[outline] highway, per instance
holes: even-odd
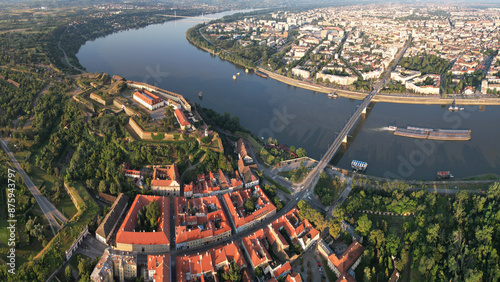
[[[56,218],[60,221],[66,223],[67,219],[64,217],[60,211],[56,209],[54,205],[43,196],[37,188],[23,169],[13,154],[8,148],[7,144],[2,140],[0,139],[2,147],[11,160],[17,171],[21,176],[24,180],[25,185],[32,194],[48,221],[51,227],[52,231],[55,237],[57,231],[62,227],[56,219]]]

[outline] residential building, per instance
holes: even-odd
[[[123,163],[122,166],[122,171],[123,171],[125,176],[138,179],[139,178],[141,178],[141,172],[140,170],[136,170],[130,169],[130,165],[127,163]]]
[[[310,222],[306,219],[300,222],[298,209],[295,207],[284,215],[275,220],[271,225],[273,229],[278,230],[284,230],[288,235],[294,244],[297,243],[305,250],[306,250],[316,242],[320,237],[320,232],[313,227]]]
[[[439,95],[440,93],[440,76],[435,74],[428,74],[423,76],[417,77],[411,80],[406,82],[405,85],[406,88],[417,93],[435,95]],[[426,85],[424,84],[425,80],[430,77],[433,81],[434,82],[430,85]]]
[[[214,281],[218,281],[216,269],[215,270],[210,252],[207,251],[203,253],[199,253],[192,255],[176,256],[176,277],[178,282],[197,281],[205,281],[208,279]]]
[[[229,272],[229,267],[233,262],[243,270],[247,268],[246,263],[238,243],[236,242],[232,242],[225,245],[215,247],[205,252],[192,255],[177,256],[176,261],[176,271],[177,281],[181,282],[188,281],[206,281],[211,278],[215,281],[219,281],[216,275],[217,271],[222,268],[224,271]]]
[[[221,269],[228,273],[230,265],[234,263],[239,266],[241,270],[245,271],[247,265],[244,258],[238,243],[236,242],[232,242],[227,244],[210,249],[205,252],[191,255],[177,256],[176,261],[176,273],[178,282],[193,281],[219,281],[217,275],[217,271]]]
[[[220,170],[216,173],[210,172],[207,174],[201,174],[197,175],[197,184],[193,188],[193,195],[196,197],[200,197],[214,195],[232,191],[236,189],[240,189],[243,187],[243,183],[239,176],[238,172],[235,172],[235,177],[230,179]]]
[[[349,245],[345,251],[340,254],[337,254],[330,249],[324,242],[322,239],[318,244],[318,250],[321,255],[328,261],[328,266],[331,270],[335,272],[338,278],[337,282],[338,281],[354,281],[354,271],[361,261],[362,253],[363,255],[364,248],[356,239]]]
[[[226,217],[218,198],[215,196],[208,197],[189,199],[182,197],[177,197],[174,199],[175,219],[175,235],[176,249],[187,249],[197,247],[227,238],[231,235],[231,229],[230,224]]]
[[[162,255],[148,255],[148,277],[149,281],[156,282],[171,282],[171,261],[170,254],[164,254]]]
[[[296,67],[292,69],[292,73],[294,76],[301,77],[306,79],[310,78],[310,71],[303,69],[299,67]]]
[[[420,76],[421,72],[418,71],[408,70],[399,66],[392,72],[391,73],[391,79],[404,84],[408,81]]]
[[[118,197],[114,202],[110,210],[104,219],[99,226],[96,231],[96,239],[101,242],[107,245],[110,241],[111,237],[114,232],[119,220],[125,212],[128,204],[129,197],[121,192]]]
[[[240,138],[237,142],[236,145],[236,153],[237,153],[239,158],[242,159],[245,164],[253,164],[254,161],[252,157],[248,154],[245,143],[244,143],[243,139]]]
[[[166,166],[162,167],[155,167],[153,172],[153,176],[151,182],[151,189],[155,194],[167,196],[180,196],[181,190],[180,178],[178,170],[176,164]]]
[[[161,196],[137,195],[131,207],[117,233],[116,238],[116,249],[124,251],[130,251],[152,253],[168,252],[170,248],[170,205],[169,198]],[[152,201],[156,201],[160,206],[159,226],[157,230],[153,232],[136,232],[135,230],[138,218],[138,212]]]
[[[229,193],[223,195],[224,202],[228,210],[237,232],[239,232],[256,225],[275,214],[276,214],[276,208],[266,195],[262,191],[259,186],[256,186],[253,192],[249,189],[241,190]],[[252,198],[256,199],[254,203],[255,210],[252,212],[247,212],[244,207],[245,201],[252,201]]]
[[[244,187],[246,188],[250,188],[259,184],[259,179],[252,170],[257,168],[255,164],[249,165],[250,164],[245,164],[242,158],[241,157],[238,161],[238,171],[242,178],[244,182]]]
[[[95,267],[90,277],[92,281],[99,282],[110,282],[114,281],[114,276],[118,278],[119,281],[123,281],[136,278],[137,276],[137,252],[131,252],[116,250],[110,248],[106,248],[101,258]]]
[[[258,267],[260,267],[264,269],[268,269],[269,263],[273,261],[273,259],[270,254],[268,250],[265,246],[266,242],[266,237],[265,230],[269,231],[267,227],[255,232],[249,235],[242,238],[243,248],[250,258],[249,262],[253,270]]]

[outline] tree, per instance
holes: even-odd
[[[158,226],[158,219],[160,215],[160,207],[159,203],[154,200],[145,206],[143,206],[141,210],[137,213],[137,217],[136,230],[148,232],[152,232],[157,230]]]
[[[334,238],[336,238],[340,232],[341,230],[341,229],[340,225],[338,221],[332,219],[328,224],[329,230],[329,234]]]
[[[305,157],[307,155],[306,150],[302,148],[298,148],[296,151],[297,156],[300,157]]]
[[[290,145],[289,151],[294,152],[296,151],[296,147],[292,145],[291,147]]]
[[[388,236],[386,246],[387,250],[391,256],[396,256],[398,253],[400,246],[400,239],[396,234],[392,233]]]
[[[491,199],[500,200],[500,183],[497,182],[493,184],[489,187],[487,194],[488,195],[487,197]]]
[[[240,271],[240,267],[234,262],[233,262],[230,267],[230,274],[229,272],[230,280],[233,282],[238,282],[242,280],[242,277]]]
[[[98,191],[104,193],[105,193],[107,188],[106,185],[105,181],[103,180],[101,180],[99,184]]]
[[[369,217],[365,214],[359,218],[357,222],[358,224],[356,231],[358,231],[362,236],[366,236],[370,230],[372,223],[368,218]]]
[[[258,277],[262,277],[264,275],[263,270],[260,266],[256,268],[255,269],[255,275]]]
[[[112,182],[109,187],[109,189],[110,193],[115,195],[116,193],[117,195],[117,187],[116,183]]]
[[[72,275],[72,271],[70,266],[68,265],[65,269],[65,276],[67,281],[71,281]]]
[[[252,213],[255,209],[255,204],[253,200],[251,199],[249,199],[245,201],[244,206],[246,212],[248,213]]]
[[[90,263],[88,259],[84,257],[80,257],[80,259],[78,265],[79,276],[82,277],[89,276],[90,274],[88,270],[89,270]]]
[[[25,229],[26,231],[30,236],[35,238],[41,241],[44,239],[43,230],[43,228],[41,224],[40,223],[36,224],[35,223],[37,218],[36,217],[33,219],[30,217],[28,221],[26,222]]]

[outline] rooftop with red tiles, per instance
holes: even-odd
[[[161,196],[137,195],[116,236],[116,243],[130,244],[147,245],[170,244],[169,225],[169,198]],[[157,201],[160,205],[160,213],[158,229],[156,232],[135,232],[135,229],[137,221],[137,215],[141,208],[153,201]]]
[[[148,255],[148,268],[149,278],[153,280],[153,282],[167,282],[171,281],[171,261],[170,254],[165,254],[161,255]]]
[[[228,208],[231,217],[234,223],[236,228],[241,227],[270,213],[274,211],[275,213],[276,208],[269,199],[262,191],[259,186],[256,186],[254,191],[252,194],[251,189],[247,189],[224,194],[223,198]],[[253,198],[256,199],[255,204],[256,208],[254,212],[250,213],[246,213],[244,206],[245,201]]]
[[[217,196],[209,196],[200,198],[188,199],[184,197],[177,197],[174,199],[175,217],[175,224],[176,244],[216,236],[226,232],[230,232],[231,228]]]

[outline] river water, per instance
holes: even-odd
[[[185,32],[200,21],[190,19],[183,19],[150,26],[136,30],[122,31],[85,43],[77,55],[81,63],[89,72],[104,72],[123,76],[129,80],[146,82],[183,95],[189,99],[221,113],[227,112],[239,117],[241,124],[260,137],[276,137],[280,142],[305,148],[309,156],[319,159],[352,113],[361,102],[344,98],[330,99],[324,94],[298,88],[270,79],[265,80],[251,73],[246,74],[243,68],[222,60],[190,44],[185,37]],[[500,150],[498,143],[500,132],[496,122],[500,120],[500,112],[498,106],[487,106],[481,110],[477,107],[467,107],[463,112],[449,113],[445,107],[436,106],[375,103],[371,107],[352,132],[348,143],[334,159],[332,163],[348,170],[353,159],[369,162],[367,174],[412,179],[434,179],[438,170],[450,170],[457,178],[480,174],[500,172]],[[389,125],[451,129],[472,129],[472,140],[438,142],[420,140],[396,136],[385,129]],[[210,16],[219,17],[235,12],[225,12]],[[236,82],[231,78],[239,72]],[[201,90],[203,94],[202,100],[197,96]]]

